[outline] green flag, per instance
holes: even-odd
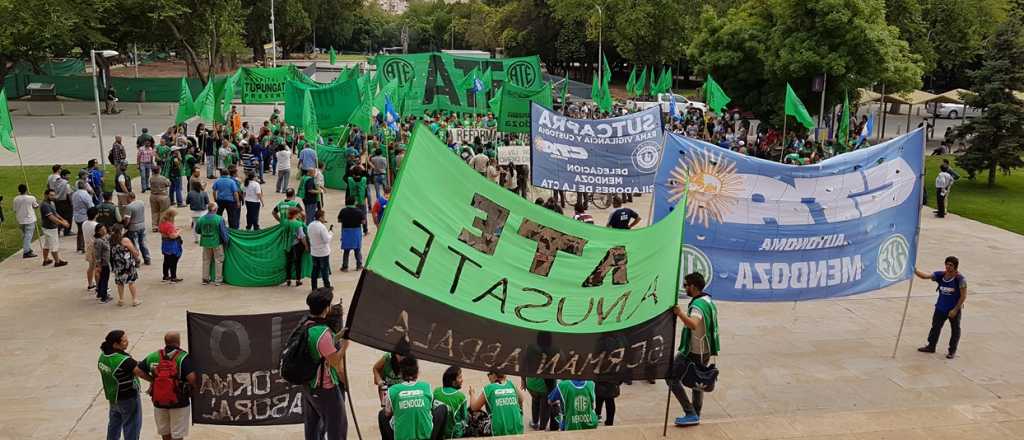
[[[600,101],[598,102],[598,106],[601,111],[607,113],[611,111],[613,106],[614,101],[609,88],[609,82],[606,76],[606,79],[602,81],[600,95]]]
[[[332,45],[329,51],[329,61],[331,65],[335,65],[337,60],[336,57],[336,52]]]
[[[179,93],[179,105],[175,119],[175,124],[180,124],[195,115],[195,104],[187,81],[185,77],[182,76]]]
[[[561,91],[561,102],[564,109],[566,105],[568,93],[569,80],[567,74],[563,80]]]
[[[204,122],[213,123],[214,121],[216,106],[216,94],[214,88],[214,80],[211,78],[196,99],[194,105],[194,114],[200,117]]]
[[[469,73],[465,75],[460,85],[461,90],[467,90],[473,88],[475,80],[480,77],[479,70],[476,66]]]
[[[481,79],[483,83],[483,88],[482,92],[487,92],[492,89],[493,77],[492,71],[489,67],[483,75]]]
[[[636,96],[643,96],[645,91],[646,86],[648,79],[647,70],[648,72],[647,66],[644,66],[643,70],[640,76],[638,81],[635,86],[636,87],[633,93]]]
[[[17,150],[13,138],[13,124],[9,112],[7,99],[5,89],[0,89],[0,144],[6,149],[12,152],[16,152]]]
[[[634,90],[636,85],[636,66],[634,65],[631,71],[628,79],[626,85],[627,94],[635,96]]]
[[[848,149],[849,141],[849,122],[850,118],[848,94],[844,94],[844,102],[837,135],[839,144]]]
[[[307,142],[316,142],[318,134],[317,117],[314,103],[309,90],[305,91],[303,115],[303,133]]]
[[[731,100],[731,98],[725,94],[724,90],[714,80],[710,74],[708,74],[704,87],[704,96],[709,109],[713,111],[717,115],[721,116],[723,110]]]
[[[786,85],[785,114],[788,116],[794,116],[798,122],[799,122],[808,129],[813,129],[815,126],[815,122],[808,112],[806,108],[788,83]]]
[[[240,76],[238,70],[234,75],[228,77],[225,83],[220,100],[221,106],[218,114],[222,116],[229,114],[236,91],[236,87]],[[229,124],[231,121],[227,121]]]
[[[591,99],[598,105],[601,101],[601,93],[603,89],[601,85],[599,84],[597,72],[595,71],[592,76],[592,82]]]
[[[602,81],[605,85],[609,84],[611,80],[612,72],[609,65],[606,57],[602,55],[602,64],[603,62],[602,71]]]

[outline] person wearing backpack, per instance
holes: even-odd
[[[139,365],[140,369],[152,377],[150,393],[154,408],[154,415],[158,434],[165,440],[182,440],[187,436],[191,422],[190,411],[190,397],[192,390],[198,389],[196,374],[186,351],[180,348],[181,335],[177,332],[171,331],[164,335],[165,347],[146,356]]]
[[[304,417],[304,439],[309,440],[337,440],[347,438],[347,418],[344,402],[345,385],[342,381],[343,361],[348,344],[348,339],[340,339],[327,323],[333,299],[333,288],[322,287],[311,291],[306,300],[310,316],[293,331],[286,346],[281,355],[281,376],[294,385],[302,385],[302,413]]]
[[[709,294],[703,291],[706,284],[704,276],[696,271],[684,276],[684,290],[691,299],[685,310],[677,304],[672,310],[684,325],[680,339],[680,343],[671,368],[670,375],[666,380],[672,393],[677,399],[684,411],[684,415],[675,419],[676,426],[691,426],[699,424],[703,400],[703,391],[692,388],[692,402],[687,397],[682,378],[686,368],[690,362],[703,366],[707,366],[711,356],[717,356],[720,347],[717,308]]]

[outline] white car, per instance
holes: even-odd
[[[965,108],[963,104],[945,103],[940,103],[936,104],[928,104],[927,109],[930,116],[935,116],[939,118],[957,119],[965,116]],[[966,117],[971,118],[976,117],[981,115],[981,110],[977,108],[968,106],[966,109]]]
[[[669,113],[671,104],[672,97],[674,97],[676,104],[676,113],[681,115],[685,113],[687,108],[694,108],[704,112],[708,111],[707,105],[703,103],[691,100],[681,95],[662,93],[657,95],[657,101],[627,101],[627,107],[638,110],[645,110],[651,107],[660,106],[662,113]]]

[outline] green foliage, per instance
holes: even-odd
[[[927,30],[928,44],[936,55],[933,75],[943,90],[967,86],[970,80],[964,73],[978,65],[985,40],[991,35],[998,24],[1006,19],[1007,0],[918,0],[922,8],[922,19]]]
[[[104,17],[114,11],[115,0],[56,1],[48,0],[0,0],[0,16],[4,17],[4,24],[0,28],[0,77],[6,76],[9,69],[19,62],[25,61],[37,66],[52,56],[70,55],[74,49],[79,48],[83,51],[112,42],[104,35]]]
[[[1020,15],[1006,21],[996,29],[995,34],[986,41],[981,68],[971,73],[972,83],[971,90],[977,94],[966,98],[967,105],[984,109],[983,114],[957,129],[956,136],[965,139],[968,145],[967,151],[957,158],[957,164],[967,170],[972,177],[979,171],[987,171],[987,183],[990,187],[995,185],[997,170],[1009,174],[1010,170],[1024,166],[1021,156],[1024,152],[1024,102],[1014,97],[1014,91],[1024,89],[1024,44],[1024,24]]]
[[[931,156],[926,159],[926,174],[923,181],[928,190],[928,206],[935,207],[934,182],[943,159],[947,159],[954,163],[954,169],[962,177],[953,184],[947,203],[949,212],[1019,234],[1024,234],[1024,218],[1021,214],[1024,210],[1024,174],[1018,173],[1002,177],[996,185],[989,187],[985,181],[968,179],[966,171],[956,166],[958,162],[953,155]]]

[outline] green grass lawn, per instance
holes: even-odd
[[[4,223],[0,227],[0,259],[8,257],[21,249],[21,234],[13,210],[13,198],[18,195],[17,188],[19,184],[24,183],[27,174],[29,192],[41,201],[43,193],[46,187],[47,178],[51,172],[51,166],[26,166],[23,172],[20,166],[5,166],[0,168],[0,193],[3,197],[2,203],[5,219]],[[105,190],[110,191],[113,187],[113,180],[114,170],[112,166],[107,166],[105,173],[104,182]],[[84,168],[84,164],[63,165],[71,171],[71,185],[74,185],[78,170]],[[129,174],[133,177],[138,177],[136,166],[129,165]],[[71,251],[75,250],[72,244]],[[37,248],[35,253],[40,254]],[[36,236],[38,240],[38,230]]]
[[[1024,170],[1016,170],[1009,176],[998,173],[995,187],[989,188],[986,184],[987,172],[980,174],[973,180],[967,179],[967,172],[957,167],[954,156],[931,157],[927,157],[925,184],[928,189],[928,206],[935,207],[935,192],[934,181],[943,158],[949,159],[955,171],[962,177],[955,182],[951,190],[948,208],[949,212],[1020,234],[1024,234]]]

